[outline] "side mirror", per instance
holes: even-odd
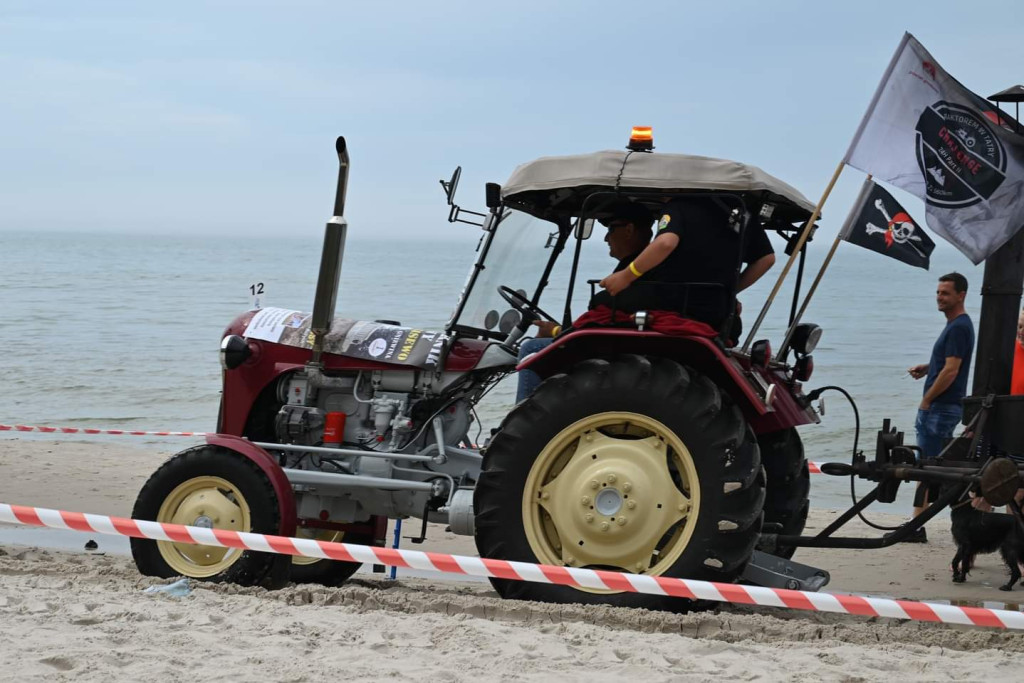
[[[595,218],[588,218],[581,221],[577,220],[577,225],[575,231],[575,237],[581,240],[585,240],[590,238],[592,234],[595,221]]]
[[[461,166],[457,166],[453,173],[450,180],[446,182],[443,179],[439,181],[446,195],[447,203],[449,206],[453,205],[454,199],[461,173]]]
[[[486,206],[490,209],[494,210],[499,208],[501,205],[501,186],[496,183],[486,183],[485,188]]]
[[[450,179],[447,183],[443,179],[439,181],[446,195],[447,203],[451,208],[449,214],[448,221],[452,223],[459,222],[484,227],[487,214],[463,209],[454,203],[454,199],[461,173],[461,166],[457,166]],[[478,217],[485,220],[478,221],[461,218],[461,214],[465,214]]]

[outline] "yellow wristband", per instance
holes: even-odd
[[[556,337],[561,331],[561,327],[560,325],[556,325],[552,330],[552,337]]]
[[[644,274],[638,270],[635,265],[635,262],[630,262],[628,267],[632,274],[638,278]]]

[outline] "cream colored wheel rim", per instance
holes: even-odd
[[[220,477],[204,476],[187,480],[175,487],[165,499],[157,514],[157,522],[248,532],[252,530],[250,509],[244,497],[235,485]],[[199,578],[207,578],[225,571],[241,557],[242,550],[162,541],[157,541],[159,552],[172,570],[184,576]]]
[[[527,539],[538,561],[544,564],[611,569],[660,576],[679,559],[692,537],[700,506],[700,487],[692,455],[680,439],[662,423],[647,416],[626,412],[605,412],[585,418],[561,430],[539,454],[530,471],[523,494],[522,513]],[[603,594],[610,591],[582,589]]]
[[[297,537],[329,542],[341,542],[344,536],[344,532],[339,530],[316,529],[304,527],[298,529],[296,533]],[[318,558],[299,556],[293,556],[292,564],[299,566],[307,566],[320,562],[329,561]]]

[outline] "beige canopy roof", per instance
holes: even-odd
[[[756,167],[737,162],[693,155],[654,153],[631,153],[623,168],[628,151],[602,151],[591,154],[542,158],[518,166],[502,188],[502,196],[508,198],[531,193],[578,187],[615,188],[621,171],[618,187],[623,189],[683,191],[719,191],[761,194],[767,200],[774,198],[810,214],[815,206],[793,187]]]

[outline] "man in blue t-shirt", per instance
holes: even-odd
[[[969,283],[963,275],[955,272],[940,277],[936,293],[938,310],[945,315],[947,323],[934,345],[929,363],[908,368],[909,374],[916,379],[926,377],[923,396],[916,419],[917,444],[921,449],[921,458],[936,458],[942,450],[944,441],[951,437],[962,416],[962,400],[967,394],[968,378],[975,337],[972,321],[965,311],[964,303]],[[913,514],[918,515],[928,506],[928,486],[919,486]],[[924,542],[926,538],[922,527],[916,540]]]

